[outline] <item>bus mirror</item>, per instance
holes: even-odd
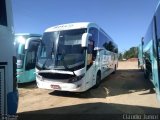
[[[29,43],[31,40],[31,38],[28,38],[26,41],[25,45],[25,49],[28,49]]]
[[[34,40],[38,41],[38,39],[41,43],[41,39],[37,37],[32,37],[34,38],[28,38],[26,41],[25,46],[25,50],[28,49],[30,42]]]
[[[82,35],[82,39],[81,46],[83,47],[87,47],[88,45],[88,40],[90,36],[93,36],[89,33],[85,33]]]

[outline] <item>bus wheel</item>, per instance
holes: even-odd
[[[144,69],[144,78],[147,79],[148,79],[148,74],[146,69]]]
[[[146,64],[145,60],[144,62],[144,66],[143,64],[144,68],[143,66],[144,70],[143,68],[144,74],[144,78],[147,79],[148,79],[148,74]]]
[[[117,69],[116,64],[114,68],[113,74],[115,74]]]
[[[149,72],[148,78],[151,82],[152,80],[152,74],[153,73]]]
[[[96,78],[96,83],[94,87],[94,88],[98,88],[99,84],[100,86],[101,77],[100,72],[98,72]]]

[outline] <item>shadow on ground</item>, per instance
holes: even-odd
[[[33,89],[38,87],[37,86],[36,81],[32,81],[34,82],[21,83],[18,83],[18,88]]]
[[[132,93],[140,91],[144,91],[145,93],[139,95],[152,94],[156,93],[155,92],[152,83],[149,81],[144,79],[143,72],[137,69],[130,69],[128,70],[117,70],[116,74],[112,74],[107,77],[103,80],[98,88],[94,89],[93,88],[81,93],[75,93],[69,92],[55,91],[48,93],[51,95],[61,96],[65,97],[69,97],[86,98],[105,98],[108,96],[113,96],[125,94]]]
[[[139,106],[135,106],[119,104],[108,103],[110,104],[98,102],[96,103],[90,103],[74,105],[70,106],[66,106],[62,107],[54,108],[39,110],[26,112],[20,113],[18,115],[20,120],[55,120],[64,119],[85,120],[96,120],[103,119],[103,120],[107,118],[113,119],[114,117],[114,120],[122,118],[123,120],[123,114],[152,114],[156,115],[160,113],[160,109],[156,108],[147,107]]]

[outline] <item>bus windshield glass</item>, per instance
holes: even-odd
[[[26,59],[25,63],[26,61],[25,68],[27,70],[34,69],[35,68],[36,60],[37,51],[39,43],[39,41],[31,41],[28,48],[26,55]]]
[[[67,30],[63,31],[51,32],[44,33],[41,44],[38,51],[38,57],[37,66],[43,69],[74,69],[74,70],[78,67],[83,67],[85,64],[85,52],[83,48],[81,46],[81,39],[84,32],[85,34],[86,30],[87,29],[77,29],[75,30]]]
[[[25,55],[24,45],[23,44],[19,44],[17,50],[17,68],[19,69],[23,68],[23,66]]]

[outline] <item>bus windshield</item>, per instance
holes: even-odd
[[[19,69],[23,68],[24,61],[25,55],[24,45],[22,44],[18,44],[17,51],[17,68]]]
[[[25,40],[30,37],[27,35],[22,35],[24,36],[20,35],[15,35],[15,46],[16,50],[17,62],[17,67],[18,69],[22,69],[23,67],[25,56],[25,47],[24,49],[25,44]]]
[[[26,53],[25,69],[27,70],[34,69],[35,68],[36,60],[37,51],[40,41],[31,41],[29,45],[28,49]]]
[[[81,42],[82,34],[86,32],[86,29],[78,29],[74,30],[67,30],[63,31],[51,32],[44,33],[43,37],[42,38],[42,42],[38,51],[38,57],[37,66],[43,69],[74,69],[74,70],[78,67],[83,67],[85,64],[85,52],[83,48],[81,46]]]

